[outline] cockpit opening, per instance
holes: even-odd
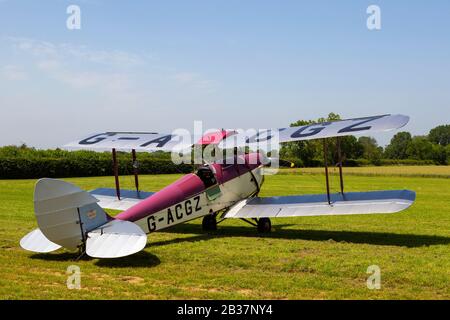
[[[208,188],[212,186],[217,184],[217,181],[213,172],[211,168],[207,166],[201,166],[197,171],[197,176],[201,179],[205,186],[205,188]]]

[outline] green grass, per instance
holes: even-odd
[[[450,166],[378,166],[374,167],[349,167],[343,168],[344,175],[380,176],[388,176],[427,177],[450,178]],[[299,173],[310,174],[324,174],[324,168],[295,168],[291,169],[281,169],[280,174],[295,174]],[[339,174],[339,171],[337,167],[330,167],[329,170],[330,174],[335,175]]]
[[[32,198],[34,180],[0,180],[0,299],[200,299],[405,299],[450,299],[450,191],[448,179],[437,178],[384,176],[351,176],[346,177],[346,188],[350,191],[409,188],[417,192],[417,202],[407,211],[391,215],[343,216],[274,219],[273,224],[275,229],[270,235],[257,235],[255,228],[240,221],[230,220],[223,222],[215,234],[202,233],[200,219],[181,225],[167,231],[149,235],[147,249],[130,257],[104,260],[90,259],[75,261],[76,255],[63,250],[50,254],[36,254],[22,250],[18,244],[21,237],[35,227]],[[262,192],[262,196],[324,192],[324,178],[316,174],[267,176]],[[178,175],[141,176],[142,189],[157,190],[179,177]],[[103,186],[113,186],[113,177],[65,179],[85,189]],[[66,286],[66,268],[74,264],[81,268],[81,290],[69,290]],[[381,290],[370,290],[366,288],[367,269],[371,264],[381,267]],[[122,177],[122,187],[131,187],[133,183],[131,177]],[[337,176],[332,176],[332,187],[335,191],[338,185]]]

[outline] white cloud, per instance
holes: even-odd
[[[30,84],[23,88],[26,91],[34,88],[35,84],[40,86],[40,97],[26,103],[16,101],[17,97],[4,93],[3,101],[10,101],[11,106],[26,106],[33,109],[39,103],[45,107],[52,122],[70,123],[66,115],[74,110],[87,110],[98,119],[108,118],[108,126],[117,126],[115,130],[122,128],[122,120],[125,124],[132,118],[133,122],[128,124],[138,125],[141,120],[141,130],[146,130],[147,121],[143,118],[129,117],[136,114],[147,115],[158,123],[165,119],[164,113],[168,107],[173,108],[193,104],[198,105],[206,96],[215,91],[216,83],[195,72],[179,72],[173,68],[162,66],[156,66],[154,58],[116,50],[111,51],[91,49],[86,46],[79,46],[22,38],[8,38],[12,56],[11,64],[18,65],[19,60],[29,74]],[[20,69],[9,68],[10,75],[14,71],[19,74]],[[83,119],[84,126],[95,125]],[[59,90],[62,86],[70,90]],[[186,117],[180,117],[180,122],[184,121]],[[75,112],[72,117],[79,116]],[[25,100],[28,95],[23,95]]]
[[[194,81],[198,78],[198,74],[194,73],[185,72],[181,72],[174,75],[173,78],[174,79],[179,82],[182,83],[190,83]]]
[[[0,67],[0,83],[6,82],[6,75],[12,79],[29,79],[26,85],[11,83],[11,90],[1,90],[0,97],[2,106],[8,110],[8,119],[0,118],[1,144],[14,143],[19,139],[36,146],[54,146],[70,141],[82,132],[93,132],[99,130],[135,130],[139,131],[152,130],[167,130],[169,120],[170,128],[185,125],[192,113],[190,108],[207,109],[212,104],[210,92],[216,88],[216,82],[208,79],[199,72],[184,72],[161,64],[157,65],[155,58],[117,50],[106,50],[64,43],[63,44],[24,38],[7,38],[1,45],[7,46],[5,67]],[[169,115],[176,110],[178,116],[174,118]],[[14,124],[18,122],[22,123],[21,130]],[[33,117],[23,117],[32,113]],[[50,134],[56,130],[58,135]]]
[[[20,66],[12,65],[7,65],[0,68],[0,75],[8,80],[17,81],[27,80],[28,79],[28,75]]]
[[[96,63],[128,67],[138,66],[144,64],[143,58],[136,54],[119,51],[115,50],[111,51],[100,51],[90,50],[84,46],[75,46],[64,44],[66,45],[62,45],[62,49],[68,54],[72,55],[74,57],[84,59],[91,62]]]
[[[48,60],[44,60],[38,61],[36,65],[40,70],[47,71],[57,70],[61,65],[61,64],[58,60],[54,59],[46,59]]]
[[[69,44],[67,43],[55,44],[50,42],[26,38],[12,37],[7,38],[12,42],[15,48],[21,51],[29,53],[38,58],[53,59],[79,59],[87,62],[127,68],[141,65],[145,63],[144,58],[137,54],[116,50],[107,51],[105,50],[95,50],[86,46]]]
[[[217,82],[208,79],[196,72],[178,72],[172,69],[153,65],[149,63],[153,58],[148,55],[144,56],[129,52],[117,50],[101,50],[93,49],[87,46],[64,43],[57,43],[21,37],[7,37],[16,53],[29,55],[37,70],[52,78],[77,89],[97,89],[110,95],[128,96],[132,94],[138,94],[133,88],[147,84],[153,79],[170,87],[180,86],[186,89],[186,94],[191,91],[195,93],[210,93],[216,91]],[[145,68],[150,69],[144,76],[139,78]],[[146,92],[140,92],[141,97]]]
[[[144,60],[138,55],[121,51],[92,50],[85,46],[77,46],[69,44],[59,44],[26,38],[14,38],[8,38],[12,43],[13,48],[21,53],[25,53],[32,64],[38,72],[47,77],[67,85],[76,90],[85,89],[94,90],[108,99],[123,99],[128,97],[132,97],[135,93],[131,84],[131,79],[133,72],[130,72],[134,66],[144,64]],[[25,73],[19,69],[10,67],[3,70],[3,73],[10,78],[19,79],[25,78]]]
[[[203,78],[200,74],[192,72],[180,72],[171,76],[170,78],[176,81],[177,83],[191,87],[199,89],[203,89],[207,91],[215,91],[217,84],[216,82]]]
[[[24,38],[18,38],[12,37],[8,39],[11,40],[15,48],[24,51],[31,53],[37,56],[56,56],[57,54],[56,46],[54,44],[44,41],[38,41],[30,39]]]

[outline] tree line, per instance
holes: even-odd
[[[10,146],[0,147],[0,179],[24,179],[48,177],[53,178],[99,176],[108,176],[113,174],[113,164],[111,152],[77,151],[69,151],[57,149],[40,150],[24,145],[18,146]],[[117,152],[119,175],[132,175],[136,164],[140,174],[155,174],[188,173],[192,171],[192,166],[188,164],[183,164],[177,165],[172,162],[170,153],[157,152],[151,153],[139,153],[137,157],[137,164],[132,162],[131,153]]]
[[[400,132],[395,134],[386,148],[381,147],[374,138],[364,136],[357,138],[353,136],[340,137],[341,158],[339,156],[337,145],[337,139],[327,139],[327,158],[329,165],[338,164],[339,158],[343,160],[343,165],[350,166],[385,165],[422,165],[431,164],[446,165],[450,163],[450,125],[442,125],[432,129],[426,136],[413,136],[408,132]],[[20,146],[8,146],[0,147],[0,179],[6,179],[52,177],[71,177],[112,175],[113,167],[111,152],[77,151],[70,151],[58,149],[39,150],[24,144]],[[324,158],[323,140],[310,140],[284,143],[280,151],[280,166],[290,166],[292,162],[298,167],[308,167],[323,166]],[[163,152],[143,153],[138,153],[138,171],[143,174],[185,173],[192,172],[193,166],[189,164],[176,165],[172,162],[170,153]],[[117,152],[120,175],[133,174],[135,165],[132,161],[130,153]],[[340,115],[331,112],[327,118],[320,118],[315,121],[301,120],[294,122],[290,126],[299,126],[320,122],[340,120]]]
[[[422,136],[413,136],[408,132],[399,132],[395,134],[388,145],[384,148],[378,144],[375,138],[363,136],[357,138],[353,136],[340,137],[340,147],[343,161],[349,165],[418,164],[427,164],[448,165],[450,162],[450,125],[440,125],[430,130],[429,134]],[[323,165],[324,154],[323,147],[323,141],[317,140],[304,141],[290,142],[283,145],[280,151],[280,157],[292,161],[300,166],[316,166]],[[313,123],[342,120],[337,113],[330,113],[327,118],[320,118],[316,120],[299,120],[291,124],[291,126],[297,126],[308,125]],[[337,140],[333,144],[333,139],[328,139],[327,145],[328,153],[328,160],[332,163],[336,163],[340,160],[337,145]]]

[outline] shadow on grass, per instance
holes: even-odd
[[[43,253],[37,253],[30,256],[31,259],[36,259],[50,261],[76,261],[79,255],[77,252],[69,252],[65,251],[65,252]],[[84,261],[88,261],[94,259],[90,257],[86,255],[85,255],[79,260]]]
[[[147,245],[147,247],[168,245],[177,243],[203,241],[216,238],[235,237],[264,238],[285,239],[315,241],[325,241],[332,240],[338,242],[390,246],[397,246],[413,248],[418,247],[435,245],[450,244],[450,237],[423,235],[371,232],[349,231],[309,230],[300,230],[282,229],[292,225],[276,225],[275,230],[268,234],[261,234],[257,233],[256,228],[244,226],[219,226],[217,231],[208,233],[203,232],[200,225],[190,224],[180,224],[164,231],[167,233],[178,234],[195,234],[191,236],[155,242],[150,241]],[[85,255],[80,259],[84,261],[97,260],[93,263],[98,266],[115,268],[136,267],[144,267],[148,268],[156,266],[161,263],[158,257],[146,251],[141,251],[133,255],[114,259],[95,259]],[[58,253],[36,254],[31,255],[30,258],[51,261],[74,261],[78,258],[78,253],[68,252],[56,252]]]
[[[221,237],[243,237],[256,238],[254,237],[281,239],[295,239],[311,241],[325,241],[332,240],[338,242],[345,242],[358,244],[362,244],[409,247],[410,248],[435,245],[450,244],[450,237],[425,235],[405,234],[372,232],[352,231],[307,230],[296,230],[284,229],[287,225],[278,225],[274,226],[275,230],[268,234],[258,234],[255,228],[244,226],[219,226],[217,231],[210,233],[204,233],[199,225],[189,224],[181,224],[164,231],[168,233],[191,234],[199,234],[185,238],[180,238],[156,242],[151,242],[151,236],[148,246],[161,246],[169,244],[187,242],[192,242]]]
[[[161,262],[157,256],[145,251],[141,251],[132,255],[120,258],[106,259],[100,259],[95,262],[95,265],[103,267],[121,268],[132,267],[144,267],[148,268],[158,266]]]
[[[98,266],[105,267],[125,268],[128,267],[147,267],[147,268],[156,266],[160,264],[160,260],[157,256],[145,251],[141,251],[136,254],[124,257],[119,258],[105,259],[96,259],[85,255],[79,260],[84,261],[88,261],[97,260],[93,263]],[[43,253],[35,254],[31,255],[30,258],[43,260],[50,261],[75,261],[78,257],[78,253],[68,252],[59,252],[57,253],[49,253],[41,254]]]

